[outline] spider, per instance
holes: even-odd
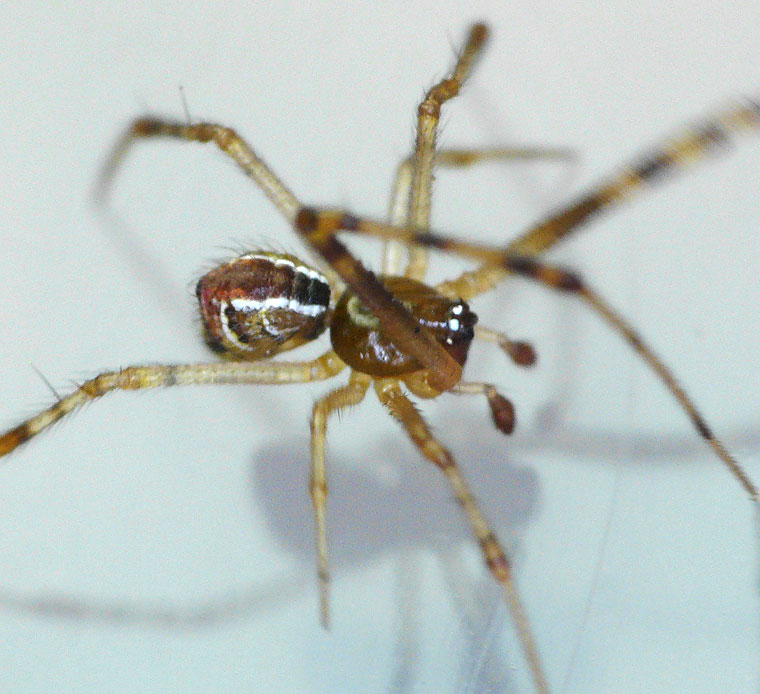
[[[0,456],[10,452],[74,410],[112,391],[201,384],[287,384],[326,380],[349,368],[349,380],[317,401],[311,416],[311,493],[315,520],[321,622],[329,624],[329,570],[326,521],[325,437],[329,416],[362,401],[370,387],[422,454],[444,473],[481,547],[487,567],[504,592],[538,693],[549,690],[530,625],[513,579],[511,563],[478,506],[452,455],[432,433],[405,390],[420,398],[434,398],[445,392],[485,396],[496,428],[508,435],[515,425],[514,405],[491,384],[462,381],[469,346],[475,338],[497,343],[518,366],[529,366],[536,360],[532,345],[480,326],[468,303],[509,275],[521,276],[557,291],[574,294],[602,318],[646,361],[687,414],[697,431],[754,502],[758,501],[758,489],[712,431],[684,390],[633,328],[574,272],[542,262],[538,256],[605,211],[611,210],[645,187],[658,182],[720,148],[731,134],[760,127],[760,106],[750,101],[733,104],[700,126],[677,135],[523,232],[505,248],[494,248],[444,236],[429,229],[433,167],[465,167],[489,160],[563,156],[563,151],[490,148],[470,150],[436,149],[442,104],[455,97],[470,74],[489,34],[485,24],[473,24],[450,73],[427,92],[417,112],[417,135],[413,154],[399,164],[388,223],[338,210],[305,206],[233,129],[213,123],[176,122],[154,117],[137,118],[117,143],[107,161],[98,187],[98,199],[104,199],[124,155],[137,140],[161,137],[216,145],[250,177],[321,260],[321,270],[290,254],[258,249],[238,256],[212,269],[198,281],[196,290],[206,342],[223,360],[211,363],[131,366],[96,375],[43,411],[0,436]],[[481,261],[477,268],[433,287],[423,283],[430,248]],[[351,255],[336,236],[340,232],[372,236],[387,241],[383,275],[376,276]],[[332,349],[307,362],[287,362],[268,359],[319,337],[329,329]],[[403,250],[408,256],[405,269],[398,260]]]

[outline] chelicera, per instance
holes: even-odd
[[[147,116],[134,121],[113,150],[104,170],[99,191],[104,196],[124,155],[136,140],[159,137],[214,144],[238,164],[279,210],[289,225],[319,255],[319,269],[290,254],[255,250],[221,264],[199,279],[197,291],[206,342],[222,359],[211,363],[132,366],[96,375],[40,413],[0,436],[0,456],[9,453],[77,408],[112,391],[201,384],[288,384],[327,380],[349,367],[349,380],[314,403],[311,421],[311,496],[313,501],[322,623],[329,621],[325,441],[328,417],[361,401],[370,387],[423,456],[435,464],[446,477],[480,545],[488,569],[504,591],[538,692],[549,691],[538,651],[514,581],[510,561],[474,499],[451,453],[435,438],[405,390],[420,398],[434,398],[445,392],[486,396],[496,428],[510,434],[515,423],[514,406],[490,384],[461,380],[471,341],[477,338],[497,343],[518,366],[530,366],[536,358],[530,345],[479,325],[468,303],[509,275],[519,275],[557,291],[572,293],[589,306],[648,363],[691,420],[695,428],[754,502],[758,500],[757,488],[711,430],[681,386],[633,328],[575,273],[540,261],[539,255],[603,212],[610,210],[640,191],[721,148],[731,134],[760,127],[760,106],[750,101],[733,104],[703,124],[680,133],[529,228],[502,249],[441,236],[429,228],[433,167],[463,168],[484,161],[564,157],[566,150],[493,148],[469,150],[436,149],[441,105],[458,94],[487,38],[486,26],[474,24],[450,74],[430,89],[417,110],[417,137],[412,154],[399,165],[388,222],[359,217],[342,210],[309,207],[303,204],[233,129],[212,123],[183,123]],[[430,248],[481,261],[478,267],[432,288],[423,282]],[[336,236],[340,232],[370,235],[387,241],[382,275],[376,276],[351,255]],[[269,359],[315,339],[329,329],[331,348],[314,360],[298,362]]]

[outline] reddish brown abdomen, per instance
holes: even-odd
[[[330,289],[326,277],[292,255],[257,251],[241,256],[212,270],[200,279],[196,288],[206,340],[211,349],[225,357],[250,360],[262,359],[287,350],[314,339],[324,331],[329,313]]]

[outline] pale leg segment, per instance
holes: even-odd
[[[317,569],[320,597],[320,619],[323,627],[329,628],[329,568],[326,526],[326,504],[327,490],[325,456],[325,445],[327,422],[330,415],[348,407],[356,405],[363,400],[372,378],[353,370],[348,384],[329,393],[315,403],[311,420],[311,470],[310,493],[312,498],[315,523],[317,555]]]

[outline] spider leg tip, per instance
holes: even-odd
[[[484,41],[488,38],[490,31],[488,26],[484,21],[480,21],[473,24],[471,28],[470,33],[471,40],[475,42],[480,43]]]
[[[489,389],[486,393],[489,404],[491,408],[492,418],[495,425],[501,432],[507,435],[511,434],[514,430],[516,422],[515,408],[511,401],[501,395],[493,389]]]

